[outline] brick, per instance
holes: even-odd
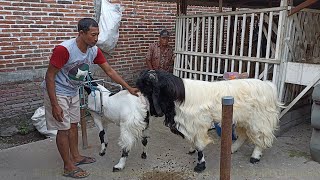
[[[25,66],[24,65],[24,63],[16,63],[12,64],[6,64],[6,67],[10,68],[11,67]]]
[[[14,52],[12,51],[0,51],[0,55],[7,55],[14,54]]]
[[[62,13],[49,13],[49,16],[64,16],[64,14]]]
[[[23,7],[21,6],[25,7],[29,7],[32,5],[30,3],[22,2],[12,2],[12,6],[16,6]]]
[[[11,46],[13,44],[10,42],[0,42],[0,50],[1,48],[1,47],[6,46]]]
[[[5,47],[7,46],[3,46],[2,45],[1,50],[15,50],[19,49],[19,47],[13,46]]]
[[[27,16],[31,15],[30,12],[22,11],[13,11],[12,14],[14,15],[18,15]]]
[[[48,65],[43,65],[41,66],[36,66],[33,68],[38,69],[43,69],[48,67]]]

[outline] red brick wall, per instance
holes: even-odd
[[[76,35],[75,26],[78,19],[82,17],[92,17],[94,12],[92,7],[93,5],[92,1],[80,0],[77,1],[35,0],[6,1],[0,1],[0,50],[0,72],[8,72],[22,70],[28,70],[42,68],[46,68],[52,48],[63,40],[72,37]]]
[[[44,72],[47,66],[53,47],[64,40],[77,36],[76,28],[77,22],[81,17],[94,17],[94,1],[80,0],[2,0],[0,3],[0,110],[0,119],[16,116],[27,113],[32,114],[36,108],[42,105],[40,85],[43,76],[33,74],[31,79],[25,80],[10,80],[11,73],[30,74],[30,72]],[[121,3],[125,10],[123,14],[121,25],[119,32],[119,40],[114,52],[111,53],[112,57],[108,59],[109,63],[118,71],[120,75],[132,85],[136,76],[140,70],[145,68],[145,56],[149,44],[158,40],[159,30],[166,28],[172,32],[174,38],[174,30],[176,11],[176,4],[150,1],[123,0]],[[192,7],[188,7],[188,13],[203,12],[211,11],[210,8]],[[174,39],[172,38],[171,46],[174,46]],[[8,79],[8,82],[1,80],[2,79]]]

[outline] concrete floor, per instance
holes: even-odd
[[[196,163],[196,154],[192,155],[188,155],[189,146],[187,142],[180,137],[171,133],[163,124],[162,118],[151,119],[150,136],[148,146],[148,155],[147,159],[141,159],[140,155],[143,149],[139,141],[130,153],[127,161],[126,168],[120,172],[112,172],[112,168],[118,161],[121,155],[121,151],[117,143],[119,132],[119,127],[112,125],[109,126],[107,133],[109,137],[109,142],[107,154],[101,158],[98,154],[100,148],[97,128],[89,128],[88,133],[89,149],[81,149],[82,154],[92,156],[97,159],[97,163],[80,166],[84,169],[87,170],[92,174],[86,179],[103,180],[111,180],[115,179],[128,180],[200,180],[219,179],[219,171],[220,140],[214,131],[208,132],[216,141],[216,143],[208,145],[204,152],[207,164],[207,169],[202,173],[196,173],[192,171]],[[247,144],[243,145],[238,152],[232,155],[232,166],[231,179],[237,180],[270,179],[293,180],[320,179],[320,164],[311,160],[309,149],[309,142],[311,134],[311,125],[306,123],[292,128],[281,136],[277,138],[272,148],[266,150],[260,162],[254,165],[249,163],[250,156],[254,146]],[[62,162],[56,148],[54,139],[48,139],[4,150],[0,150],[0,179],[10,180],[37,179],[45,180],[58,179],[70,179],[62,176]]]

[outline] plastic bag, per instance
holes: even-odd
[[[112,4],[107,0],[102,0],[101,5],[101,12],[99,20],[99,29],[100,33],[98,37],[98,40],[97,45],[100,49],[106,53],[110,53],[112,49],[114,49],[117,43],[119,36],[119,29],[123,10],[120,4]]]
[[[55,137],[57,133],[57,130],[47,130],[46,122],[45,117],[45,108],[44,106],[40,106],[35,112],[31,118],[34,126],[40,133],[44,135],[48,138],[53,137]]]

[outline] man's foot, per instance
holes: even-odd
[[[78,168],[70,171],[64,170],[63,176],[67,177],[76,178],[76,179],[88,177],[91,174],[89,173],[78,167],[76,167]]]
[[[92,157],[88,157],[84,156],[83,159],[77,162],[76,161],[74,165],[79,166],[77,165],[88,164],[96,162],[96,159]]]

